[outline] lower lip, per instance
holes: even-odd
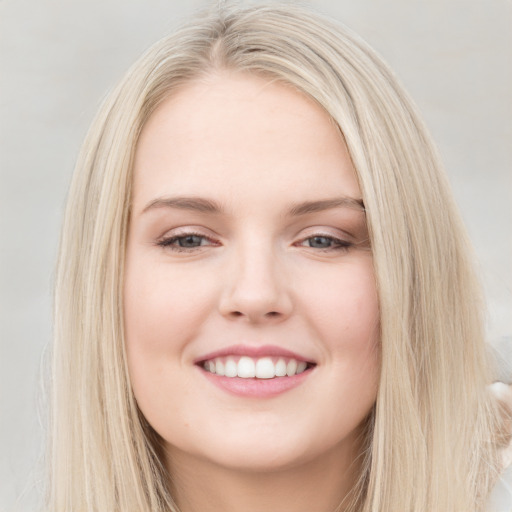
[[[312,372],[312,368],[308,369],[301,373],[290,377],[277,377],[270,379],[265,379],[230,377],[221,376],[208,372],[201,368],[199,368],[205,377],[211,382],[220,388],[234,395],[245,397],[258,398],[270,398],[284,393],[295,388],[304,382]]]

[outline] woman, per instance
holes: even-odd
[[[387,68],[364,43],[331,22],[299,7],[276,6],[241,9],[221,8],[156,44],[137,62],[103,106],[86,139],[71,189],[63,231],[57,281],[54,362],[52,473],[48,501],[50,510],[181,510],[237,510],[482,511],[500,468],[493,437],[497,422],[495,408],[485,389],[492,380],[483,341],[480,295],[471,266],[471,252],[435,152],[414,107]]]

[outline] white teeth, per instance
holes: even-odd
[[[231,356],[227,357],[221,357],[203,362],[203,367],[207,372],[214,373],[220,376],[247,378],[270,379],[277,377],[293,376],[304,372],[307,368],[307,363],[303,361],[298,361],[294,359],[289,359],[281,358],[277,359],[270,357],[264,357],[256,359],[245,356],[240,357],[237,361],[237,356]]]
[[[267,357],[263,358],[257,360],[256,367],[256,377],[263,379],[270,379],[275,377],[275,367],[273,362],[271,358]]]
[[[300,373],[304,372],[307,366],[307,365],[305,362],[301,361],[302,362],[298,362],[296,372],[296,374],[300,374]]]
[[[228,358],[226,361],[224,369],[225,371],[225,376],[230,377],[236,377],[237,375],[237,364],[233,358]]]
[[[281,377],[286,376],[286,370],[287,366],[285,360],[281,358],[277,361],[275,369],[275,374],[277,377]]]
[[[297,366],[297,361],[293,359],[291,359],[288,363],[286,373],[288,377],[292,376],[296,374]]]
[[[247,378],[255,378],[255,364],[253,360],[249,357],[243,356],[245,357],[241,357],[238,363],[238,369],[237,373],[238,377]]]
[[[217,359],[215,362],[215,373],[221,376],[224,376],[225,374],[224,365],[222,361],[223,360]]]

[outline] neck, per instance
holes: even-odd
[[[317,459],[287,468],[253,471],[221,467],[212,462],[193,458],[188,454],[173,449],[168,459],[168,464],[172,477],[172,492],[180,512],[238,512],[242,510],[246,512],[278,511],[283,512],[340,512],[347,510],[348,496],[356,482],[360,467],[354,463],[358,455],[351,450],[340,457],[340,451],[334,450],[331,456],[325,454]]]

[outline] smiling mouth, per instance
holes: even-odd
[[[314,367],[314,363],[303,361],[290,357],[261,357],[255,358],[247,356],[229,356],[225,357],[217,357],[199,362],[198,365],[204,370],[209,373],[224,377],[232,378],[253,379],[272,379],[284,377],[292,377],[300,374]]]

